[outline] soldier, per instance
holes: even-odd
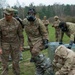
[[[71,49],[71,48],[73,44],[74,42],[75,44],[75,23],[67,22],[61,22],[60,21],[59,26],[61,30],[60,40],[59,44],[62,44],[63,43],[62,39],[63,40],[64,33],[66,33],[67,36],[70,37],[70,40],[68,48]]]
[[[63,45],[60,45],[55,51],[55,56],[53,62],[53,68],[55,72],[55,75],[75,75],[75,52],[67,48]]]
[[[48,21],[46,16],[44,16],[44,19],[42,21],[44,24],[48,33],[49,33],[48,30],[49,21]]]
[[[17,19],[21,25],[24,30],[24,26],[22,22],[22,19],[18,17],[18,10],[14,9],[14,12],[13,17]],[[19,55],[20,53],[19,58],[21,61],[23,59],[23,55],[21,49]],[[12,60],[10,54],[9,57],[9,61],[11,61]]]
[[[31,58],[30,62],[34,62],[34,63],[36,67],[36,75],[44,75],[47,71],[48,75],[51,75],[49,74],[53,71],[50,72],[50,67],[51,69],[50,65],[51,66],[49,58],[46,58],[45,55],[41,54],[40,51],[44,49],[48,48],[48,35],[45,27],[40,19],[35,17],[36,13],[35,9],[31,8],[30,10],[29,8],[28,15],[23,21],[24,26],[25,24],[25,30],[28,37],[28,43],[30,47],[31,57]]]
[[[18,10],[14,9],[14,16],[20,23],[22,27],[23,29],[24,27],[24,26],[22,22],[22,19],[18,17]]]
[[[2,75],[8,75],[8,68],[9,54],[11,54],[12,60],[13,71],[15,75],[20,75],[19,60],[19,50],[22,50],[23,46],[23,42],[24,40],[23,39],[22,28],[20,24],[13,16],[13,9],[11,8],[6,8],[4,11],[4,19],[3,17],[0,21],[0,51],[2,59],[2,62],[3,70],[1,74]]]
[[[60,30],[59,25],[60,21],[58,16],[54,16],[55,21],[54,22],[52,26],[53,27],[55,28],[55,34],[56,42],[59,42],[61,32],[60,34]]]

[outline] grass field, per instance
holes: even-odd
[[[35,68],[33,63],[29,63],[31,62],[29,61],[31,56],[29,51],[24,51],[23,54],[23,59],[24,60],[20,61],[20,65],[21,75],[35,75]],[[51,27],[51,25],[48,26],[49,32],[49,41],[51,42],[55,41],[54,30],[55,29]],[[27,41],[27,37],[24,31],[24,45],[27,46],[28,45]],[[68,43],[69,42],[69,38],[65,35],[63,39],[64,41],[64,43]],[[10,64],[9,69],[9,75],[14,75],[12,72],[12,66]],[[42,53],[44,53],[47,57],[48,55],[48,51],[47,50],[43,50]],[[2,72],[1,65],[0,63],[0,74]],[[8,63],[11,64],[11,62]]]

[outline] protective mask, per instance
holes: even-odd
[[[35,16],[31,15],[28,15],[27,18],[28,21],[35,21],[36,17],[35,19]]]
[[[63,32],[67,32],[68,30],[68,28],[66,27],[61,27],[61,29]]]

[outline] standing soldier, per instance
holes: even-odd
[[[13,17],[17,19],[21,25],[24,30],[24,26],[22,22],[22,19],[18,17],[18,10],[14,9],[14,12]],[[23,59],[23,55],[21,49],[19,55],[20,53],[19,58],[21,61]],[[9,60],[12,60],[10,54],[9,56]],[[22,32],[23,32],[23,31],[22,30]]]
[[[26,17],[23,21],[24,26],[25,24],[25,30],[27,34],[28,38],[28,42],[30,47],[31,56],[32,56],[30,61],[33,62],[34,62],[34,63],[36,67],[36,75],[44,75],[46,71],[47,72],[51,73],[49,69],[50,69],[51,64],[50,63],[49,58],[46,58],[45,55],[41,54],[40,53],[41,50],[48,48],[48,35],[46,29],[41,20],[35,17],[36,13],[35,9],[31,8],[30,10],[29,8],[27,19]],[[49,73],[48,75],[50,75]]]
[[[48,33],[49,33],[48,29],[49,21],[48,21],[46,16],[44,16],[44,19],[42,21],[44,24]]]
[[[2,62],[3,70],[1,74],[2,75],[8,75],[8,68],[9,54],[11,54],[12,61],[13,71],[15,75],[20,75],[19,60],[19,50],[22,50],[23,46],[23,39],[22,28],[20,24],[13,16],[13,12],[14,12],[12,8],[6,8],[4,11],[4,19],[3,17],[0,21],[0,51],[2,59]]]
[[[67,22],[61,22],[60,21],[59,26],[61,30],[61,32],[59,44],[62,44],[63,42],[63,37],[65,32],[67,36],[70,37],[70,40],[68,48],[71,49],[71,48],[73,44],[74,42],[75,44],[75,23]]]
[[[75,75],[75,52],[67,48],[63,45],[61,45],[55,50],[55,54],[53,62],[53,68],[55,72],[55,75]]]
[[[55,28],[55,34],[56,42],[59,42],[61,32],[60,34],[60,30],[59,25],[60,21],[58,16],[55,16],[54,18],[55,20],[52,26],[53,27]]]

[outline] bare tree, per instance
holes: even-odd
[[[2,8],[6,6],[7,5],[6,0],[0,0],[0,8]]]

